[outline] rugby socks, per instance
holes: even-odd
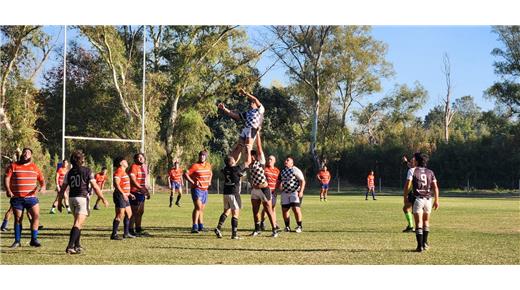
[[[424,246],[424,240],[423,229],[421,228],[417,228],[416,230],[417,248],[423,248]]]
[[[234,217],[232,217],[231,221],[232,231],[232,235],[235,236],[237,235],[238,227],[238,218]]]
[[[117,235],[118,229],[120,222],[119,220],[114,219],[113,222],[112,236],[113,236]]]
[[[73,226],[70,232],[70,236],[69,241],[67,248],[74,248],[76,244],[77,245],[76,241],[79,240],[80,231],[79,228]]]
[[[18,223],[15,222],[14,228],[15,238],[15,242],[17,242],[19,243],[21,239],[22,225]]]
[[[405,217],[408,223],[408,227],[413,228],[413,216],[411,212],[406,212],[405,215]]]
[[[130,219],[128,219],[125,215],[124,222],[124,234],[125,236],[129,234],[130,223]]]
[[[429,231],[429,227],[425,226],[423,230],[423,248],[427,243]]]
[[[284,219],[285,227],[290,227],[290,218],[289,218],[285,220]]]
[[[198,231],[203,231],[204,227],[203,228],[203,223],[199,223],[198,226]]]
[[[77,238],[75,242],[75,246],[77,247],[81,247],[80,242],[81,233],[81,229],[78,229],[79,231]]]
[[[4,219],[1,226],[1,229],[6,229],[7,228],[8,220],[6,219]]]
[[[224,224],[227,217],[228,216],[224,213],[222,213],[219,219],[219,221],[217,227],[220,230],[223,224]],[[232,220],[232,225],[233,223],[233,218]]]
[[[176,204],[178,204],[179,203],[181,198],[181,194],[180,193],[177,195]]]
[[[38,231],[37,229],[35,230],[31,230],[31,240],[37,240],[38,236]]]
[[[171,194],[169,198],[169,207],[172,207],[173,199],[173,194]]]
[[[197,224],[193,224],[192,229],[192,231],[198,231],[198,225]]]
[[[256,222],[255,225],[255,230],[256,232],[260,232],[260,222]]]
[[[135,230],[136,233],[141,233],[142,231],[142,227],[138,226],[140,227],[136,227]]]
[[[297,221],[297,225],[300,227],[302,227],[302,221]]]

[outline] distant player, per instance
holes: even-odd
[[[278,233],[277,226],[272,207],[272,195],[270,190],[268,184],[264,169],[265,163],[265,157],[262,149],[260,132],[257,132],[256,143],[258,151],[252,150],[248,157],[247,162],[251,161],[252,163],[250,167],[251,199],[255,228],[251,235],[256,236],[261,233],[260,216],[260,205],[262,205],[268,216],[272,230],[271,237],[278,237]]]
[[[370,171],[368,176],[367,177],[367,189],[366,196],[365,200],[368,200],[368,194],[371,193],[373,200],[376,200],[375,193],[375,185],[374,178],[375,180],[374,172],[372,171]]]
[[[13,209],[15,217],[15,223],[14,228],[15,240],[10,248],[16,248],[21,246],[21,238],[22,226],[23,210],[27,209],[32,218],[31,223],[31,239],[30,246],[37,247],[42,246],[38,240],[39,213],[40,215],[39,199],[35,196],[42,191],[45,187],[44,177],[37,165],[32,162],[32,149],[25,147],[22,151],[20,160],[16,162],[11,163],[7,170],[4,182],[6,189],[6,194],[10,199],[10,204]]]
[[[173,203],[174,193],[175,191],[177,194],[177,198],[175,202],[175,205],[179,207],[182,205],[180,205],[181,195],[182,197],[183,172],[182,168],[180,168],[178,159],[173,162],[173,166],[168,172],[168,184],[170,189],[170,193],[169,206],[171,208]]]
[[[113,175],[113,185],[114,187],[113,200],[115,207],[115,216],[113,223],[112,233],[110,239],[113,240],[120,240],[122,239],[118,234],[119,223],[122,219],[124,223],[124,238],[135,238],[135,236],[129,233],[130,219],[132,216],[132,212],[129,199],[135,199],[135,196],[130,193],[130,178],[126,172],[128,164],[124,157],[116,157],[114,160],[114,167],[116,169]]]
[[[302,233],[302,213],[300,208],[305,186],[305,181],[304,176],[300,169],[294,166],[294,159],[289,155],[284,162],[284,167],[281,171],[279,177],[279,187],[282,191],[281,198],[282,212],[284,220],[286,233],[291,231],[290,224],[290,215],[289,210],[292,209],[297,223],[296,233]]]
[[[320,202],[323,201],[327,202],[327,197],[328,193],[329,185],[331,178],[330,172],[327,170],[327,166],[323,165],[322,169],[320,170],[316,176],[321,185],[320,196]]]
[[[192,214],[192,224],[193,222],[191,233],[198,233],[204,230],[203,221],[205,205],[206,205],[208,197],[208,189],[211,183],[212,173],[211,163],[207,162],[208,153],[206,150],[199,152],[199,158],[198,162],[193,164],[188,171],[184,174],[184,178],[192,185],[191,191],[194,208]]]
[[[143,153],[138,153],[134,155],[134,162],[130,168],[129,174],[131,185],[130,193],[136,198],[130,200],[130,203],[132,211],[132,217],[130,221],[130,234],[136,236],[148,236],[150,235],[142,230],[142,217],[144,213],[145,201],[146,199],[150,199],[150,195],[146,185],[147,173],[147,168],[145,163],[146,159]]]
[[[407,181],[404,188],[404,194],[406,195],[411,188],[412,190],[414,198],[413,205],[413,211],[416,228],[417,252],[421,252],[429,247],[428,242],[430,214],[432,207],[432,196],[431,194],[432,188],[434,193],[433,209],[436,210],[439,206],[439,191],[434,173],[429,169],[427,169],[428,156],[423,153],[415,153],[413,158],[417,167],[409,169],[407,176]]]
[[[106,167],[102,167],[101,171],[96,174],[95,177],[96,183],[100,190],[103,191],[104,187],[104,185],[108,177],[107,174],[107,169]],[[99,206],[98,205],[100,200],[99,195],[96,200],[95,204],[93,208],[95,210],[99,210]]]
[[[105,206],[108,206],[108,201],[106,200],[97,184],[93,174],[91,170],[84,166],[85,157],[82,151],[74,151],[70,158],[73,167],[68,171],[63,182],[59,194],[58,205],[58,209],[61,213],[62,207],[62,203],[67,187],[70,187],[69,196],[69,203],[71,206],[74,217],[74,221],[73,226],[70,232],[69,242],[65,250],[66,253],[71,254],[80,254],[83,250],[80,243],[81,230],[84,223],[89,214],[89,208],[90,192],[93,187],[96,194],[102,201]]]
[[[413,201],[413,195],[411,191],[404,193],[404,199],[403,212],[405,216],[406,222],[407,220],[407,225],[403,232],[414,232],[413,217],[412,211]],[[416,167],[415,159],[413,159],[409,162],[405,155],[402,159],[403,164],[407,166],[409,169],[414,168]]]
[[[237,165],[235,159],[231,156],[227,156],[225,159],[226,166],[223,168],[222,172],[224,176],[224,183],[223,200],[224,208],[223,212],[220,216],[218,224],[214,231],[218,238],[222,238],[222,226],[229,215],[232,215],[231,223],[232,231],[231,239],[241,239],[238,235],[238,220],[242,204],[240,195],[241,187],[241,179],[244,174],[245,168],[244,164],[241,166]]]
[[[65,159],[63,160],[62,160],[60,168],[56,171],[55,181],[56,185],[56,197],[52,205],[50,212],[50,214],[55,214],[56,210],[56,206],[58,205],[58,198],[61,187],[64,180],[64,178],[69,169],[69,162]],[[68,193],[65,193],[64,198],[63,196],[65,206],[67,209],[67,213],[71,214],[71,210],[70,207],[68,203]]]
[[[275,156],[271,155],[268,158],[266,166],[264,170],[266,178],[267,178],[268,186],[271,192],[272,197],[271,201],[273,218],[275,221],[277,220],[276,215],[276,211],[275,209],[277,200],[276,185],[280,171],[277,167],[275,167],[276,160]],[[265,231],[265,221],[266,211],[263,207],[261,215],[261,222],[260,227],[262,231]],[[277,223],[274,228],[278,231],[280,229]]]
[[[261,126],[265,109],[259,100],[251,94],[246,92],[242,89],[239,89],[239,95],[246,96],[249,102],[250,108],[248,111],[240,113],[233,112],[226,108],[224,104],[220,103],[218,106],[225,114],[238,121],[243,119],[245,126],[242,130],[237,144],[234,148],[230,155],[238,162],[241,153],[244,153],[245,159],[248,159],[247,155],[249,155],[252,149],[256,133]]]

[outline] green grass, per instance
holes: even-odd
[[[28,247],[29,231],[25,229],[22,238],[22,247],[14,250],[8,248],[13,241],[12,219],[9,224],[10,231],[1,233],[0,238],[1,264],[516,264],[520,264],[520,198],[463,198],[447,197],[441,199],[441,207],[432,215],[430,241],[431,249],[424,253],[415,253],[415,235],[401,232],[406,222],[401,210],[403,198],[396,196],[380,196],[377,201],[365,201],[363,196],[330,195],[328,203],[321,203],[316,195],[307,195],[302,206],[304,233],[281,233],[280,238],[272,239],[266,234],[255,238],[247,236],[253,227],[251,208],[248,195],[243,196],[244,207],[239,222],[239,227],[243,240],[230,240],[230,218],[226,221],[223,239],[217,239],[212,231],[201,234],[190,234],[192,200],[187,196],[183,196],[183,207],[168,208],[168,195],[163,192],[155,195],[147,202],[143,225],[153,237],[113,241],[109,239],[114,211],[112,201],[110,207],[91,213],[82,232],[82,245],[87,249],[84,254],[71,256],[64,253],[72,223],[72,216],[65,214],[50,215],[48,211],[54,195],[50,194],[40,196],[41,222],[45,227],[40,233],[41,248]],[[215,226],[222,209],[221,196],[211,194],[207,205],[205,217],[205,226],[211,229]],[[7,198],[1,196],[2,215],[8,204]],[[280,209],[277,208],[279,222],[282,226]],[[26,219],[23,227],[28,228]],[[293,229],[295,224],[292,216]]]

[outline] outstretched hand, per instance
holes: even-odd
[[[225,107],[224,103],[219,103],[218,105],[218,109],[224,110],[225,108]]]

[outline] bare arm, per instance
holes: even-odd
[[[14,194],[12,192],[10,185],[11,176],[6,175],[4,179],[4,182],[6,190],[6,196],[10,198],[14,196]]]
[[[195,183],[190,177],[187,173],[187,172],[183,174],[184,178],[191,184],[195,185]]]
[[[255,103],[257,106],[258,107],[262,106],[261,102],[253,95],[247,92],[243,89],[239,89],[239,94],[244,95],[251,101]]]
[[[226,115],[238,121],[240,120],[240,115],[237,113],[226,108],[224,104],[222,103],[221,102],[218,106],[218,108],[222,110]]]
[[[433,206],[434,210],[438,209],[439,207],[439,189],[437,183],[438,182],[433,182],[434,196],[435,200]]]
[[[407,203],[407,196],[410,191],[412,184],[411,180],[406,180],[406,181],[403,192],[404,203]]]
[[[300,180],[300,190],[298,194],[299,198],[302,198],[304,191],[306,183],[304,179],[302,180]]]
[[[57,172],[55,176],[55,180],[56,186],[57,191],[60,191],[61,187],[59,183],[59,173]]]

